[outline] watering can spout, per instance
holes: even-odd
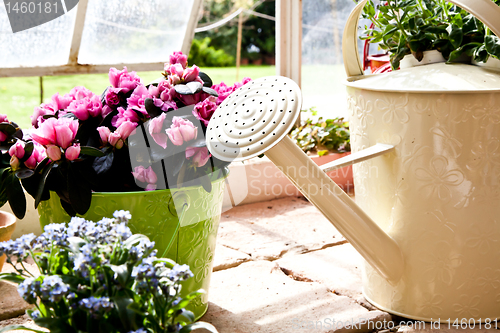
[[[267,151],[266,155],[323,214],[353,246],[371,266],[375,268],[382,276],[393,283],[398,282],[403,273],[404,267],[403,255],[397,243],[385,232],[336,184],[331,179],[328,175],[309,158],[305,154],[290,138],[284,137],[280,143]]]
[[[266,77],[252,81],[234,92],[220,105],[211,118],[206,134],[206,144],[210,151],[216,158],[227,161],[241,161],[258,156],[264,153],[325,216],[376,270],[386,279],[394,284],[401,278],[404,267],[403,257],[399,247],[394,240],[379,227],[343,190],[290,139],[287,135],[295,122],[300,112],[302,101],[300,89],[293,80],[282,77]],[[378,155],[381,151],[379,146],[374,153]],[[368,158],[360,155],[359,160]],[[386,146],[381,150],[387,150]]]

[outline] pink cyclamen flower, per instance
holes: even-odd
[[[180,65],[184,68],[186,68],[187,64],[188,56],[179,51],[175,51],[169,58],[169,64],[182,64]]]
[[[117,147],[119,149],[124,145],[122,144],[119,145],[118,144],[119,140],[120,142],[121,136],[117,133],[114,132],[110,134],[108,138],[108,141],[111,146]],[[118,145],[118,147],[116,146]]]
[[[82,86],[76,86],[70,91],[69,95],[73,97],[76,100],[82,99],[87,97],[91,97],[96,94],[93,93],[93,92],[86,88]]]
[[[41,123],[38,129],[34,130],[31,134],[33,140],[44,146],[56,145],[64,149],[68,148],[72,143],[76,136],[78,129],[78,121],[70,118],[48,118],[45,122]]]
[[[186,158],[189,159],[192,157],[192,160],[195,167],[201,167],[205,165],[211,156],[212,155],[208,153],[208,151],[207,147],[188,147],[186,150]]]
[[[137,166],[132,173],[135,178],[139,181],[145,183],[151,184],[155,184],[157,181],[157,176],[150,165],[147,169],[142,166]]]
[[[166,117],[166,113],[162,113],[160,116],[154,118],[149,121],[149,132],[155,142],[163,148],[166,149],[167,145],[167,136],[163,130],[163,124]]]
[[[58,110],[56,104],[55,106],[53,102],[51,103],[42,103],[39,107],[35,107],[33,115],[29,118],[31,118],[31,123],[33,127],[38,128],[41,123],[45,121],[42,116],[49,115],[54,115],[57,110]]]
[[[25,143],[21,141],[18,141],[8,149],[10,150],[8,151],[10,156],[15,156],[19,159],[21,159],[23,158],[25,154],[25,149],[24,151],[25,145]]]
[[[125,109],[121,107],[118,107],[118,115],[114,116],[112,119],[111,124],[115,127],[119,127],[123,122],[128,121],[136,123],[140,122],[139,121],[139,117],[135,111],[131,109]]]
[[[62,154],[60,147],[53,145],[49,145],[48,147],[47,145],[46,153],[50,160],[55,161],[61,160]]]
[[[185,69],[181,64],[177,63],[173,64],[170,64],[166,66],[165,71],[168,75],[177,76],[180,80],[183,76],[184,70]]]
[[[197,135],[197,127],[193,125],[191,121],[178,117],[173,117],[173,122],[170,128],[166,130],[167,135],[174,145],[179,146],[186,142],[196,139]]]
[[[194,81],[199,81],[200,83],[204,83],[203,82],[198,76],[200,72],[200,70],[198,66],[194,65],[190,68],[186,68],[183,72],[183,74],[182,78],[185,84],[186,83]]]
[[[111,84],[113,88],[119,88],[125,93],[135,89],[140,83],[141,85],[141,80],[133,70],[130,74],[125,66],[121,72],[115,68],[110,68],[108,76]]]
[[[106,93],[105,98],[106,104],[109,106],[115,106],[119,104],[120,102],[119,91],[120,93],[121,89],[112,87],[109,87]]]
[[[42,161],[47,157],[46,154],[44,147],[35,141],[33,141],[34,145],[34,149],[31,155],[25,162],[25,166],[30,169],[35,169],[38,163]]]
[[[61,94],[57,93],[53,95],[51,99],[53,104],[57,110],[63,110],[67,108],[74,99],[74,98],[75,97],[70,94],[65,94],[64,96],[60,96],[60,95]]]
[[[81,150],[80,146],[81,145],[77,143],[67,148],[65,152],[65,156],[68,160],[72,161],[78,158]]]
[[[77,100],[75,100],[67,107],[66,111],[73,113],[78,119],[82,120],[86,120],[90,117],[96,117],[101,115],[102,111],[102,104],[99,97],[96,95],[91,96],[87,97]]]
[[[217,98],[213,96],[210,96],[201,102],[196,104],[192,112],[195,117],[200,120],[207,126],[213,114],[217,108]]]
[[[141,84],[136,87],[131,96],[127,99],[128,107],[128,108],[139,111],[145,115],[149,117],[145,107],[145,101],[148,97],[149,98],[153,96],[150,96],[148,90],[145,86]]]
[[[98,127],[97,129],[99,133],[102,144],[105,145],[108,143],[108,139],[111,132],[109,128],[105,126],[100,126],[102,127]]]

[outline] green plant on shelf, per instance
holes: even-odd
[[[290,136],[304,152],[317,153],[320,157],[329,153],[329,152],[342,153],[350,151],[350,138],[349,123],[342,118],[326,119],[320,117],[316,120],[312,119],[307,119],[298,127],[294,127],[291,132]],[[314,117],[318,114],[314,107],[308,110],[302,110],[303,112],[310,111]]]
[[[366,28],[361,39],[367,39],[372,43],[378,43],[380,48],[390,53],[392,69],[397,69],[404,56],[411,54],[420,62],[423,58],[423,52],[429,50],[439,50],[449,62],[455,61],[464,54],[479,62],[486,62],[490,56],[500,57],[500,39],[496,36],[479,20],[461,8],[444,0],[396,0],[382,1],[377,5],[371,0],[364,7],[362,17],[371,21],[374,26]],[[500,0],[491,0],[498,5]]]

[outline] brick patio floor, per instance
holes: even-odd
[[[371,306],[361,294],[361,269],[362,259],[352,247],[324,217],[311,204],[301,197],[290,197],[282,199],[240,206],[224,213],[221,218],[209,297],[209,310],[202,319],[215,325],[220,333],[244,333],[305,332],[309,333],[346,332],[346,328],[331,328],[336,323],[356,323],[369,320],[371,325],[357,325],[348,332],[372,332],[374,326],[381,328],[385,322],[402,320]],[[3,284],[0,288],[0,320],[23,313],[25,305],[15,291],[14,286]],[[0,328],[9,324],[32,323],[25,315],[0,322]],[[399,332],[411,333],[417,330],[400,327]],[[428,324],[424,332],[433,332]],[[484,332],[488,331],[478,329],[473,332]]]

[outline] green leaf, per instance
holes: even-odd
[[[496,58],[500,57],[500,38],[494,35],[488,35],[484,37],[486,51],[490,54],[495,56]]]
[[[206,73],[200,71],[199,76],[203,82],[203,86],[208,88],[212,87],[213,83],[211,79]]]
[[[31,141],[27,143],[26,143],[24,147],[25,154],[24,155],[22,159],[19,160],[22,162],[24,162],[30,158],[32,154],[34,149],[34,145],[32,141]]]
[[[22,180],[23,179],[28,178],[34,175],[34,170],[29,169],[25,168],[22,169],[18,170],[15,174],[17,178]]]
[[[2,280],[12,282],[17,284],[22,283],[25,279],[24,277],[16,273],[0,273],[0,280]]]
[[[5,184],[8,189],[7,194],[9,204],[15,216],[19,219],[23,219],[25,215],[26,211],[26,198],[22,187],[19,179],[13,174],[9,174]]]
[[[449,35],[449,39],[454,48],[456,49],[460,47],[462,43],[463,39],[463,33],[461,28],[454,24],[453,24]]]
[[[101,157],[105,155],[102,151],[96,148],[89,146],[82,146],[80,152],[82,154],[90,156]]]
[[[110,154],[104,155],[106,156],[97,157],[94,161],[92,166],[95,172],[99,175],[106,173],[107,171],[111,169],[114,159],[114,152],[112,151],[108,153]]]
[[[34,198],[35,200],[35,208],[37,208],[43,196],[45,189],[45,184],[48,176],[55,162],[51,162],[51,163],[46,164],[43,168],[41,172],[40,182],[39,182],[36,194]]]
[[[17,330],[24,330],[41,333],[48,333],[45,331],[38,330],[22,325],[11,325],[0,329],[0,333],[2,333]]]
[[[124,328],[124,332],[127,332],[133,329],[138,329],[137,325],[140,320],[137,318],[137,314],[141,315],[141,317],[145,317],[145,313],[139,313],[130,308],[135,304],[132,298],[124,297],[113,297],[112,299],[116,306],[120,320]]]
[[[4,132],[5,133],[10,136],[16,133],[18,129],[17,128],[17,127],[9,123],[0,123],[0,131]]]
[[[163,111],[158,107],[154,104],[154,100],[150,98],[147,98],[145,101],[145,106],[146,110],[151,118],[154,118],[160,115]]]
[[[131,272],[128,267],[127,264],[117,265],[113,265],[109,264],[111,265],[107,265],[115,274],[119,283],[120,283],[122,287],[125,287],[127,283],[130,278]]]
[[[72,207],[78,214],[82,215],[86,213],[90,207],[92,196],[92,192],[91,188],[89,184],[81,175],[72,162],[68,167],[67,182],[67,186],[69,197],[70,202]]]

